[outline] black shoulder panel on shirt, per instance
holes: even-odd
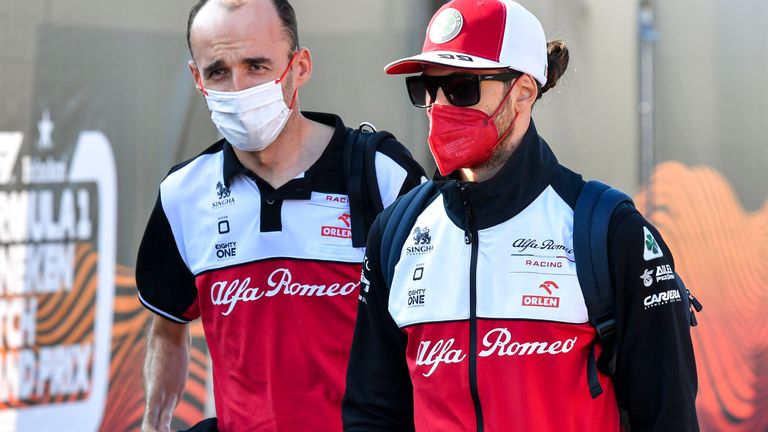
[[[191,317],[185,317],[184,313],[191,307],[196,300],[197,293],[194,276],[184,262],[177,247],[170,224],[163,210],[160,195],[152,212],[139,248],[136,269],[136,278],[138,290],[145,305],[157,313],[169,319],[173,318],[177,321],[189,321]]]
[[[409,150],[400,142],[396,139],[387,139],[380,142],[377,148],[378,152],[390,158],[406,170],[407,176],[398,195],[402,195],[406,193],[421,182],[422,177],[427,178],[423,168],[413,157]]]
[[[181,169],[199,157],[204,155],[217,153],[223,149],[223,146],[226,141],[225,139],[221,139],[207,148],[196,156],[173,166],[169,171],[166,176],[166,177],[176,171]]]
[[[551,181],[551,185],[558,195],[573,209],[575,209],[576,202],[583,186],[585,182],[580,174],[578,174],[565,167],[560,165],[557,170]]]

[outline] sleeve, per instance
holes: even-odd
[[[413,158],[411,154],[404,145],[394,139],[387,139],[380,144],[376,156],[376,173],[380,194],[384,208],[393,203],[396,198],[403,195],[427,180],[424,170]]]
[[[698,431],[695,401],[697,390],[697,374],[690,332],[690,312],[687,294],[679,291],[674,268],[674,261],[671,253],[658,231],[636,211],[626,208],[624,212],[619,212],[612,222],[609,244],[613,277],[617,292],[617,363],[614,378],[615,389],[623,420],[632,431]]]
[[[346,391],[342,407],[344,432],[373,432],[414,431],[412,387],[406,361],[407,336],[397,327],[388,310],[388,290],[383,280],[383,270],[379,263],[380,243],[384,225],[383,221],[390,212],[392,206],[376,219],[370,233],[363,267],[357,319],[347,373]]]
[[[151,214],[139,248],[137,260],[136,277],[139,299],[144,306],[153,312],[169,320],[180,323],[187,323],[197,318],[199,313],[194,275],[190,271],[180,254],[168,219],[163,208],[161,197],[159,195]]]

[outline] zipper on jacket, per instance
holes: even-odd
[[[470,311],[469,324],[470,328],[469,353],[469,382],[471,395],[474,407],[478,432],[482,432],[484,429],[482,409],[480,402],[477,383],[477,316],[476,312],[477,306],[477,268],[479,249],[479,242],[477,230],[473,217],[470,204],[466,194],[466,184],[458,183],[459,192],[462,198],[465,211],[466,225],[464,230],[465,234],[465,244],[471,244],[470,283]]]

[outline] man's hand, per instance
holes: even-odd
[[[174,410],[181,400],[187,380],[190,344],[190,334],[187,325],[177,323],[155,316],[152,321],[148,336],[146,361],[144,365],[145,395],[146,404],[142,425],[142,432],[169,432]]]

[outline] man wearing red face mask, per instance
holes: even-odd
[[[597,326],[593,326],[576,270],[574,251],[574,207],[585,183],[581,176],[560,165],[545,141],[539,136],[531,118],[532,106],[565,73],[569,54],[562,41],[547,42],[540,23],[530,12],[511,0],[453,0],[442,7],[431,20],[421,54],[387,65],[388,74],[410,74],[405,83],[412,103],[425,109],[430,122],[428,143],[441,174],[383,212],[370,231],[363,274],[358,316],[348,372],[343,412],[345,431],[621,431],[698,431],[695,405],[697,378],[689,327],[689,307],[679,294],[672,256],[657,230],[628,203],[618,208],[608,223],[608,259],[615,296],[615,342],[610,347],[597,344]],[[595,359],[613,351],[616,365],[609,371]],[[424,197],[413,217],[413,203]]]
[[[145,369],[146,405],[142,431],[169,431],[174,410],[183,395],[189,364],[189,322],[201,318],[212,361],[216,418],[200,422],[193,431],[292,431],[335,432],[341,429],[340,411],[347,361],[354,327],[362,259],[365,241],[355,242],[355,233],[365,233],[366,218],[357,216],[378,211],[374,196],[385,206],[421,182],[423,172],[403,146],[390,136],[373,146],[370,137],[363,158],[354,162],[371,169],[354,171],[345,156],[361,147],[352,145],[354,136],[336,115],[300,111],[299,94],[312,76],[312,58],[308,49],[299,46],[296,15],[288,0],[198,0],[190,11],[187,30],[190,53],[189,67],[198,91],[205,97],[213,122],[224,138],[195,158],[173,167],[162,183],[139,250],[136,274],[140,302],[155,314],[148,335]]]

